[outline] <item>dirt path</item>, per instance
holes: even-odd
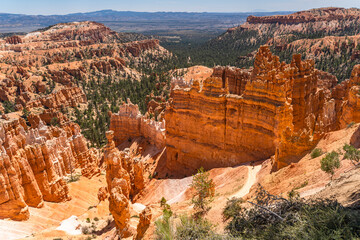
[[[252,186],[256,183],[257,179],[256,178],[257,174],[260,170],[261,169],[261,165],[258,165],[253,167],[251,166],[247,166],[248,168],[248,177],[246,182],[242,188],[237,192],[230,197],[230,198],[234,197],[239,198],[243,197],[247,194],[248,194]]]

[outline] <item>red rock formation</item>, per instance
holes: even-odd
[[[68,122],[69,121],[65,115],[58,111],[54,109],[45,109],[42,113],[38,114],[31,114],[28,116],[28,120],[32,128],[38,128],[40,121],[44,122],[45,124],[50,125],[52,120],[55,118],[57,119],[57,123],[60,125],[62,125]]]
[[[104,155],[104,160],[106,164],[106,170],[107,188],[109,192],[109,209],[113,216],[120,236],[123,237],[128,237],[135,234],[130,228],[129,223],[130,218],[131,201],[145,186],[144,173],[143,171],[144,167],[140,159],[135,157],[135,155],[126,149],[121,152],[115,147],[114,136],[114,132],[109,130],[106,134],[108,141]],[[143,218],[140,221],[140,225],[139,234],[143,234],[146,230],[148,226],[148,222],[151,218],[151,212],[148,208],[143,214]]]
[[[350,80],[348,80],[341,84],[338,88],[337,96],[344,100],[342,105],[338,104],[341,108],[342,113],[339,118],[339,127],[342,128],[346,127],[349,123],[354,122],[360,122],[360,65],[356,65],[353,70],[351,76]]]
[[[142,51],[145,51],[154,48],[159,45],[159,40],[155,39],[150,39],[152,40],[147,40],[132,42],[125,45],[126,47],[126,51],[130,52],[134,57],[138,57]]]
[[[135,237],[136,240],[140,240],[143,239],[145,233],[149,227],[151,222],[152,215],[151,210],[149,207],[146,207],[139,215],[139,223],[137,227],[137,233]]]
[[[108,192],[107,187],[101,187],[98,191],[98,198],[99,202],[104,201],[108,198]]]
[[[157,122],[153,120],[148,119],[141,115],[137,105],[133,105],[129,99],[127,104],[124,103],[119,109],[119,113],[112,113],[110,121],[110,130],[114,131],[114,139],[116,146],[129,139],[130,138],[139,137],[143,137],[147,138],[150,142],[160,148],[164,147],[165,141],[165,121]]]
[[[108,131],[107,134],[108,143],[104,154],[104,158],[107,166],[106,171],[107,186],[108,186],[110,196],[109,197],[109,209],[113,216],[117,227],[119,231],[119,235],[123,238],[129,237],[131,235],[129,227],[130,211],[130,194],[131,186],[129,173],[122,167],[122,158],[119,150],[115,146],[113,139],[114,136],[112,131]]]
[[[22,43],[22,41],[20,37],[16,35],[6,38],[6,43],[11,44],[17,44]]]
[[[40,120],[37,124],[37,128],[28,128],[24,120],[20,118],[19,120],[6,121],[2,121],[0,129],[0,153],[3,160],[0,168],[1,190],[2,194],[0,202],[0,218],[10,218],[16,220],[23,220],[29,217],[28,206],[37,207],[41,207],[43,201],[62,202],[70,199],[68,188],[64,176],[69,173],[71,168],[79,166],[88,168],[87,172],[98,172],[96,164],[98,159],[89,157],[90,152],[84,144],[79,128],[76,124],[70,123],[61,128],[45,126]],[[92,171],[89,166],[94,168]]]
[[[247,162],[266,159],[275,154],[275,168],[280,168],[296,160],[314,146],[324,133],[338,128],[338,119],[341,113],[336,111],[336,107],[341,105],[345,97],[332,98],[332,94],[328,89],[334,87],[334,78],[314,69],[313,61],[301,61],[301,55],[294,55],[291,64],[281,63],[278,57],[272,55],[267,47],[261,47],[255,58],[255,63],[252,71],[229,68],[216,68],[212,77],[207,79],[203,82],[195,81],[191,89],[174,88],[171,94],[172,99],[165,115],[166,127],[167,167],[173,172],[177,171],[183,174],[190,174],[202,166],[208,169],[216,167],[232,166]],[[357,101],[355,97],[347,105],[352,113],[357,106]],[[357,116],[350,116],[352,120]]]
[[[263,16],[262,17],[250,16],[247,18],[247,22],[251,24],[295,24],[313,22],[321,21],[344,20],[348,20],[357,19],[359,14],[359,10],[355,8],[350,9],[329,7],[331,8],[325,8],[302,11],[287,15]]]
[[[119,37],[116,32],[113,31],[104,25],[103,24],[89,21],[78,23],[79,22],[74,23],[62,23],[55,26],[42,32],[38,35],[34,35],[35,41],[46,41],[44,40],[58,41],[79,40],[85,45],[96,43],[113,42]]]
[[[124,68],[124,63],[115,59],[109,59],[105,61],[104,60],[92,62],[90,66],[90,69],[96,70],[102,73],[107,74],[108,74],[115,70],[123,70]]]
[[[36,100],[29,101],[26,105],[26,107],[30,108],[37,107],[41,107],[43,106],[47,108],[54,109],[59,109],[67,107],[76,107],[78,104],[82,103],[86,103],[86,97],[84,93],[80,88],[76,87],[68,87],[70,88],[65,88],[58,91],[56,91],[44,97],[42,97]]]

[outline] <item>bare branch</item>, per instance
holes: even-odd
[[[246,202],[250,202],[248,203],[252,204],[265,210],[271,213],[277,217],[282,221],[285,219],[283,218],[274,212],[265,207],[259,205],[249,201]]]

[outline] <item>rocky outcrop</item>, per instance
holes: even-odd
[[[143,239],[145,233],[149,227],[151,222],[152,215],[151,210],[149,207],[146,207],[139,215],[139,223],[137,227],[137,233],[134,239],[139,240]]]
[[[91,63],[90,68],[90,69],[95,70],[96,70],[102,73],[107,74],[111,73],[113,71],[123,70],[125,65],[124,61],[120,61],[116,59],[109,59],[107,60],[95,61]]]
[[[134,57],[139,57],[141,52],[144,51],[152,49],[158,46],[159,44],[159,40],[155,39],[151,39],[149,40],[138,41],[134,42],[128,43],[124,46],[126,46],[126,51],[130,52]]]
[[[33,39],[37,41],[60,41],[77,40],[83,42],[84,45],[87,45],[95,43],[111,43],[117,40],[119,37],[116,33],[109,28],[104,25],[103,24],[89,21],[83,21],[85,22],[64,23],[58,24],[47,29],[43,31],[35,32],[32,34],[27,36],[27,40],[29,39]]]
[[[31,101],[26,104],[26,107],[31,108],[36,107],[40,107],[44,106],[45,108],[54,109],[59,109],[67,107],[75,107],[79,105],[77,104],[85,103],[87,102],[86,97],[84,93],[80,88],[76,87],[68,87],[70,88],[65,88],[58,91],[56,91],[48,95],[35,100]]]
[[[343,100],[343,105],[341,105],[342,109],[342,113],[339,120],[339,127],[342,128],[346,127],[349,123],[354,122],[360,122],[360,65],[356,65],[353,70],[351,76],[350,80],[345,81],[344,83],[340,85],[338,90]]]
[[[16,35],[6,38],[5,42],[9,44],[17,44],[22,43],[22,41],[20,37]]]
[[[45,109],[42,113],[38,114],[30,114],[27,118],[32,128],[38,128],[40,123],[42,122],[48,125],[54,124],[63,125],[69,121],[67,117],[65,115],[58,111],[54,109]]]
[[[0,128],[0,150],[1,158],[0,175],[1,183],[0,218],[10,218],[16,220],[23,220],[29,217],[28,206],[37,207],[41,207],[44,201],[59,202],[66,201],[70,199],[68,187],[64,178],[73,168],[78,167],[86,168],[86,172],[97,172],[97,158],[91,152],[84,143],[84,139],[80,132],[79,126],[73,123],[69,123],[61,128],[57,127],[49,127],[43,124],[42,121],[37,122],[36,128],[29,128],[22,118],[16,120],[2,121]]]
[[[247,18],[247,22],[251,24],[294,24],[314,22],[323,21],[329,21],[338,20],[336,21],[358,19],[359,13],[360,13],[359,9],[353,8],[349,9],[341,8],[329,7],[331,8],[311,9],[313,10],[302,11],[287,15],[263,16],[262,17],[250,16]]]
[[[109,130],[106,134],[108,141],[104,155],[104,159],[106,164],[106,171],[107,187],[109,191],[109,209],[113,216],[120,236],[123,238],[133,235],[129,225],[131,205],[131,200],[144,186],[144,178],[141,163],[132,158],[132,156],[125,152],[121,152],[115,147],[114,136],[114,132]],[[149,216],[146,216],[143,222],[144,227],[146,224],[146,220]]]
[[[114,131],[114,141],[117,146],[123,142],[132,138],[139,137],[143,137],[149,140],[153,144],[160,148],[164,147],[165,141],[165,121],[159,122],[149,119],[143,116],[140,112],[138,106],[133,104],[129,101],[120,106],[118,113],[111,114],[110,125],[110,130]]]
[[[255,58],[254,68],[250,70],[243,70],[231,68],[215,68],[212,76],[203,82],[195,81],[192,87],[183,89],[176,87],[172,90],[170,104],[165,113],[166,127],[167,166],[171,172],[178,172],[184,174],[190,174],[202,166],[208,169],[216,167],[233,166],[247,162],[266,159],[274,155],[274,163],[275,169],[283,167],[297,160],[317,143],[324,133],[340,128],[338,120],[341,115],[341,111],[336,111],[337,106],[348,106],[352,114],[345,121],[356,120],[356,114],[357,100],[350,97],[356,95],[350,93],[348,102],[345,89],[342,97],[333,98],[331,91],[334,86],[334,78],[316,70],[313,61],[301,61],[301,55],[294,55],[291,64],[280,62],[278,57],[272,55],[267,47],[261,47]]]

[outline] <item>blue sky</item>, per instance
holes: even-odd
[[[177,0],[179,1],[171,0],[0,0],[0,12],[5,13],[40,14],[64,14],[69,13],[94,11],[106,9],[110,9],[122,11],[146,11],[150,12],[159,11],[179,11],[202,12],[236,12],[257,11],[261,10],[266,11],[271,11],[302,10],[313,8],[332,6],[343,7],[356,7],[360,8],[360,0]]]

